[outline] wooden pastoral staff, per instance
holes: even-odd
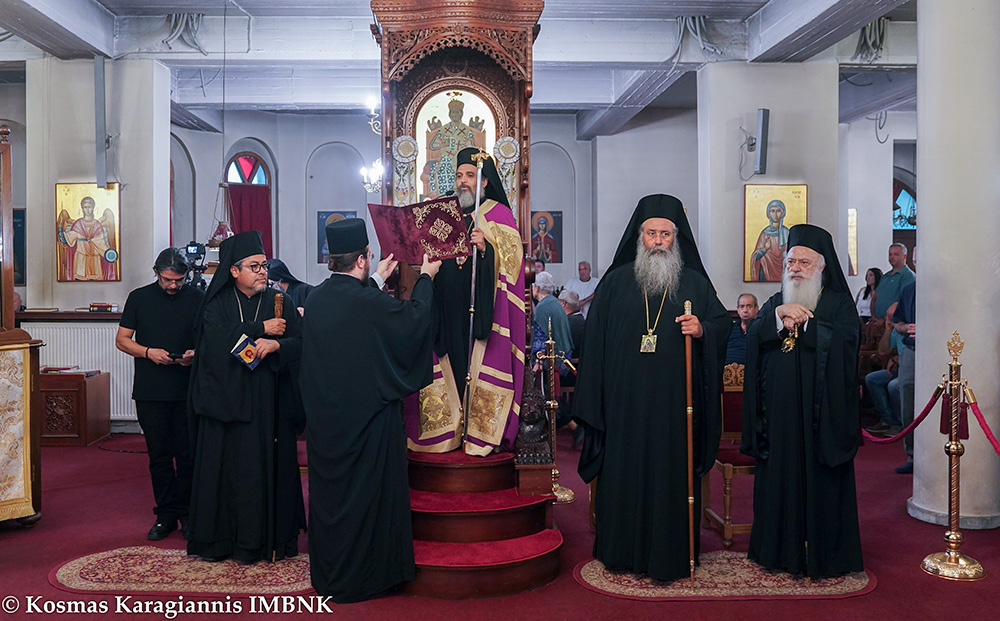
[[[537,21],[545,4],[538,0],[372,0],[373,33],[381,49],[381,148],[384,171],[381,204],[403,206],[431,200],[453,192],[460,151],[472,147],[492,157],[486,165],[494,195],[500,184],[507,207],[485,200],[477,219],[493,251],[496,292],[506,290],[505,298],[519,300],[501,332],[518,348],[524,348],[531,333],[524,312],[529,306],[523,261],[529,240],[529,100],[532,90],[532,44],[539,31]],[[410,481],[417,577],[406,589],[414,594],[455,599],[502,595],[536,587],[556,577],[562,536],[552,526],[551,514],[555,452],[555,434],[542,434],[548,450],[540,450],[535,437],[530,463],[518,463],[514,427],[500,423],[495,442],[482,440],[475,427],[483,422],[474,405],[491,399],[516,413],[525,411],[525,400],[536,410],[542,399],[531,391],[526,353],[504,374],[491,367],[491,385],[472,380],[469,413],[476,420],[435,436],[433,428],[410,443]],[[418,275],[411,266],[401,264],[395,292],[405,298]],[[469,378],[491,362],[479,345],[470,348]],[[462,395],[466,377],[447,377],[435,366],[440,383]],[[440,394],[421,395],[422,405],[437,406]],[[421,412],[421,421],[444,419],[429,408]],[[469,315],[461,320],[468,336]],[[549,425],[533,425],[533,432]]]

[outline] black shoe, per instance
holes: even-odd
[[[190,538],[190,532],[188,528],[187,519],[180,519],[180,528],[184,539],[187,540]]]
[[[910,459],[902,465],[895,468],[894,472],[898,474],[913,474],[913,463],[912,459]]]
[[[887,431],[890,427],[890,425],[881,421],[876,424],[865,428],[868,432],[874,435],[878,433]]]
[[[211,563],[216,563],[224,561],[230,557],[227,554],[222,556],[215,557],[211,556],[198,556],[203,561]]]
[[[168,536],[172,532],[176,531],[178,527],[177,520],[158,520],[148,532],[147,537],[149,540],[156,541],[161,540]]]
[[[577,424],[579,425],[572,431],[572,449],[576,450],[581,447],[583,442],[585,433],[584,428],[581,424]]]

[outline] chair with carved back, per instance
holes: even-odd
[[[742,429],[742,407],[744,372],[744,366],[738,363],[732,363],[725,366],[723,374],[722,411],[722,431],[719,449],[714,468],[723,475],[723,511],[721,516],[711,507],[710,496],[710,472],[703,477],[702,489],[703,514],[705,527],[718,531],[722,536],[724,548],[731,548],[734,534],[745,534],[750,532],[752,524],[732,524],[732,483],[735,476],[754,474],[754,459],[739,452]]]

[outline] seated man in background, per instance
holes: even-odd
[[[738,298],[737,311],[739,319],[734,322],[728,338],[725,361],[726,365],[733,363],[745,364],[746,356],[746,335],[750,322],[757,317],[758,309],[758,301],[755,295],[748,293],[742,293]]]

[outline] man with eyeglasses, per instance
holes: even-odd
[[[594,555],[611,571],[628,571],[666,582],[690,575],[686,364],[685,337],[691,336],[693,359],[693,474],[700,479],[713,465],[720,438],[722,359],[731,322],[703,266],[681,200],[663,194],[644,197],[636,207],[611,264],[596,291],[587,321],[571,414],[586,429],[578,472],[587,483],[599,475],[595,498],[596,528]],[[693,491],[697,507],[701,486],[696,478]],[[692,301],[691,314],[685,314],[684,302]],[[692,527],[696,538],[700,530],[697,520]]]
[[[189,264],[183,252],[173,247],[164,250],[157,256],[153,268],[157,281],[132,291],[126,301],[116,337],[116,347],[135,359],[132,397],[135,401],[138,420],[146,442],[155,505],[153,511],[157,518],[146,536],[151,540],[161,540],[178,528],[178,521],[185,530],[193,471],[189,443],[186,402],[190,368],[195,352],[195,318],[204,294],[200,289],[185,285]]]
[[[247,565],[262,559],[272,561],[298,554],[298,534],[306,525],[296,449],[296,436],[305,424],[290,394],[298,388],[293,384],[301,351],[301,318],[287,294],[267,286],[267,265],[260,231],[246,231],[224,240],[220,246],[220,262],[209,286],[199,313],[199,333],[190,389],[191,408],[196,422],[193,479],[187,553],[211,562],[230,558]],[[257,366],[252,367],[233,352],[246,336],[257,343],[248,356]],[[276,296],[282,300],[282,315],[276,313]]]
[[[755,458],[753,522],[747,556],[766,569],[817,579],[863,571],[853,460],[859,444],[857,358],[860,330],[856,305],[841,268],[831,235],[822,228],[802,223],[790,229],[781,291],[773,295],[761,308],[757,320],[750,324],[747,339],[741,452]]]

